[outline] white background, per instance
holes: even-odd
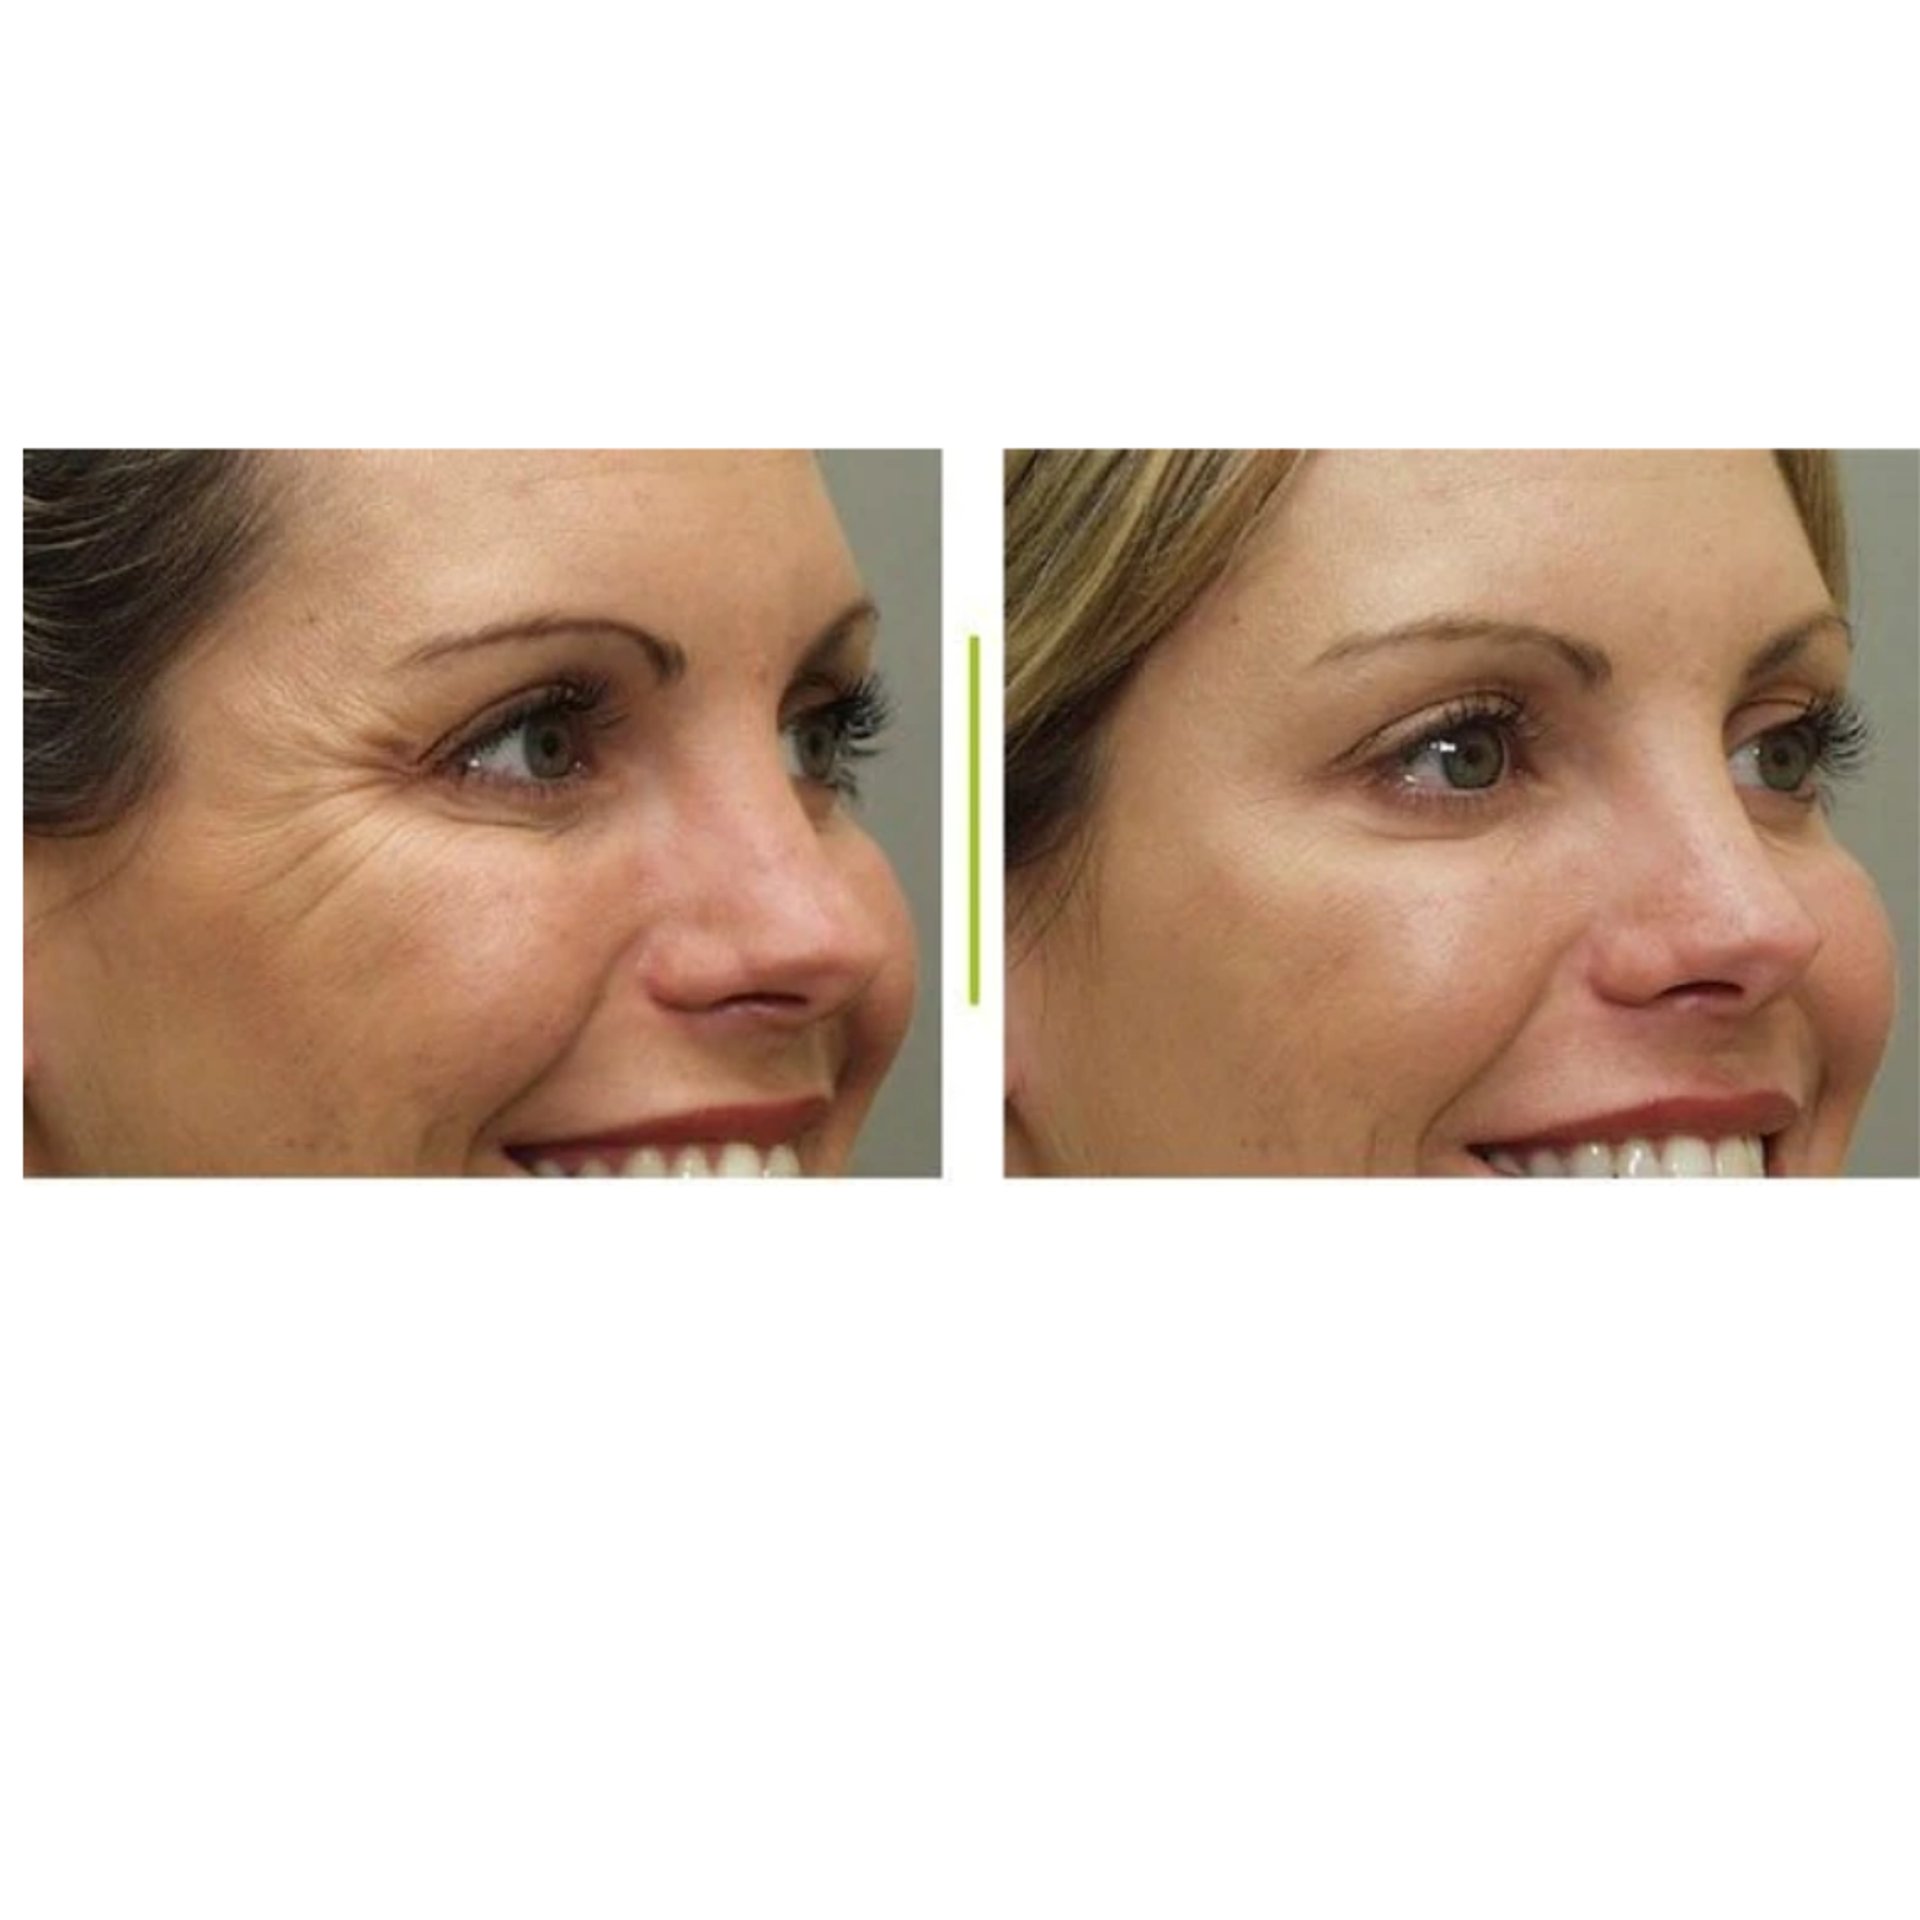
[[[1920,1908],[1917,1187],[1001,1186],[996,1002],[964,1008],[964,633],[997,645],[1002,444],[1916,444],[1910,61],[1880,40],[1882,9],[1769,16],[1627,6],[1588,16],[1348,9],[1339,30],[1278,11],[982,14],[506,12],[427,22],[391,5],[264,23],[173,11],[36,16],[14,65],[15,382],[24,443],[941,445],[947,448],[946,1180],[813,1188],[52,1186],[14,1188],[0,1314],[1,1909],[25,1916],[400,1914],[1901,1915]]]

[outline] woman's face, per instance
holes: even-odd
[[[1871,882],[1834,839],[1819,795],[1859,742],[1843,693],[1850,648],[1778,470],[1768,454],[1334,454],[1310,457],[1233,571],[1143,664],[1112,715],[1081,884],[1010,975],[1010,1158],[1044,1171],[1354,1174],[1749,1172],[1756,1140],[1768,1175],[1836,1173],[1889,1031],[1893,983],[1890,932]]]
[[[259,584],[170,670],[158,702],[169,767],[153,796],[103,838],[29,848],[28,1152],[50,1170],[164,1172],[837,1172],[904,1032],[914,991],[912,929],[891,872],[849,809],[859,754],[877,719],[869,676],[874,618],[816,470],[804,455],[460,454],[288,455],[281,464],[272,555]]]

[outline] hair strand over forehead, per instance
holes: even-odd
[[[24,818],[28,833],[68,836],[107,827],[139,799],[157,773],[163,752],[151,716],[152,691],[188,638],[239,592],[262,542],[265,518],[256,455],[232,451],[160,450],[29,451],[23,461]]]
[[[1091,799],[1098,731],[1116,695],[1147,650],[1174,628],[1224,570],[1290,473],[1298,455],[1292,452],[1186,451],[1012,452],[1006,460],[1007,864],[1011,872],[1040,862],[1063,849]]]

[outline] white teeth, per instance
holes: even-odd
[[[765,1151],[748,1142],[729,1142],[708,1147],[691,1144],[675,1149],[649,1145],[632,1150],[616,1167],[597,1155],[579,1164],[573,1177],[680,1178],[797,1178],[804,1171],[796,1148],[784,1143]],[[536,1177],[567,1177],[567,1167],[549,1155],[533,1159],[530,1170]]]
[[[1665,1177],[1666,1172],[1659,1153],[1651,1141],[1636,1139],[1625,1142],[1615,1153],[1614,1176],[1620,1178]]]
[[[1580,1142],[1558,1150],[1544,1147],[1525,1150],[1524,1158],[1511,1149],[1489,1149],[1483,1156],[1496,1173],[1535,1178],[1575,1177],[1640,1178],[1763,1177],[1765,1172],[1765,1146],[1759,1136],[1733,1136],[1712,1142],[1699,1136],[1675,1135],[1658,1142],[1643,1137],[1616,1143],[1597,1141]]]
[[[1714,1177],[1716,1170],[1714,1149],[1706,1139],[1689,1136],[1679,1136],[1668,1141],[1664,1153],[1665,1171],[1669,1177]]]

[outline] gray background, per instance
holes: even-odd
[[[818,457],[843,526],[881,616],[877,661],[893,696],[895,717],[877,758],[862,768],[861,818],[889,856],[911,908],[919,941],[920,981],[912,1027],[864,1129],[850,1171],[859,1175],[938,1175],[941,1168],[940,708],[941,532],[940,454],[933,451],[821,451]]]
[[[1873,749],[1865,775],[1842,791],[1836,811],[1837,831],[1876,878],[1893,924],[1900,955],[1900,1012],[1883,1069],[1855,1142],[1848,1171],[1868,1175],[1920,1175],[1920,559],[1920,455],[1910,451],[1843,451],[1839,455],[1847,513],[1852,575],[1850,610],[1857,640],[1852,683],[1873,728]]]

